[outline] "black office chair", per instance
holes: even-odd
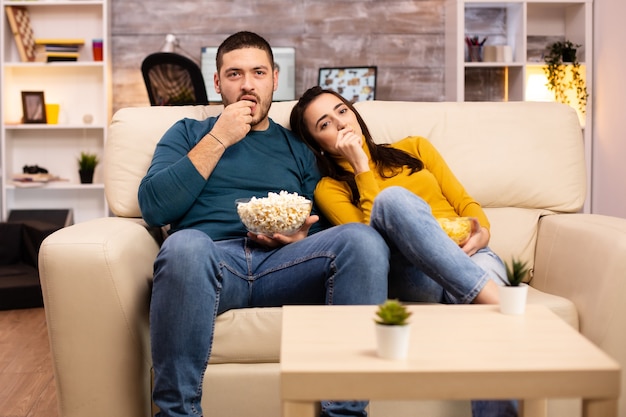
[[[206,88],[201,69],[195,62],[185,56],[171,52],[157,52],[146,57],[142,63],[141,69],[150,100],[151,106],[197,105],[204,105],[208,104]]]

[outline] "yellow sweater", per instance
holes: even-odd
[[[380,177],[367,147],[364,143],[364,149],[370,160],[370,171],[357,175],[355,179],[360,195],[360,202],[358,207],[352,204],[352,194],[347,183],[327,177],[322,178],[315,189],[315,199],[319,208],[333,224],[342,224],[353,222],[369,224],[373,202],[380,190],[392,186],[401,186],[415,193],[429,204],[435,218],[465,216],[477,218],[482,227],[491,228],[488,220],[479,203],[470,196],[454,175],[440,154],[428,140],[422,137],[408,137],[391,145],[393,147],[404,151],[419,158],[424,164],[424,169],[409,176],[410,170],[404,166],[403,171],[390,178]],[[349,172],[354,172],[347,160],[339,160],[339,164]]]

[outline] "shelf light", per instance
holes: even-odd
[[[525,101],[553,102],[556,101],[555,94],[547,88],[548,80],[543,66],[528,66],[526,78]],[[574,90],[567,93],[572,107],[576,110],[582,127],[584,127],[586,123],[585,116],[577,107],[578,102]],[[584,66],[581,65],[582,72],[582,76],[585,77]]]
[[[529,73],[526,85],[526,101],[555,101],[554,93],[549,90],[547,86],[548,79],[543,72],[539,73]]]

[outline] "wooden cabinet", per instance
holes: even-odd
[[[592,128],[593,99],[592,36],[592,20],[593,0],[512,0],[508,1],[480,0],[446,0],[445,96],[447,101],[547,101],[554,100],[554,96],[545,86],[543,51],[551,42],[568,40],[578,45],[577,57],[586,80],[586,86],[589,97],[583,113],[573,101],[572,106],[577,110],[583,131],[584,142],[588,172],[588,195],[585,211],[588,211],[591,184]],[[476,38],[481,42],[485,40],[482,50],[482,61],[471,61],[466,38]],[[493,54],[495,48],[499,50],[506,49],[508,53]]]
[[[3,15],[0,25],[0,81],[2,98],[0,102],[1,128],[0,164],[2,216],[4,221],[11,209],[30,209],[63,208],[72,209],[75,223],[108,215],[108,210],[104,193],[102,163],[96,169],[93,184],[80,184],[77,159],[83,151],[98,154],[102,160],[108,125],[111,119],[109,5],[106,0],[65,1],[43,0],[19,1],[1,0]],[[76,61],[45,62],[47,59],[23,62],[7,16],[7,6],[26,8],[35,39],[61,40],[76,39],[84,41]],[[23,91],[44,93],[45,103],[59,105],[58,123],[23,123],[22,95]],[[13,181],[17,175],[23,173],[23,166],[35,166],[45,168],[50,174],[42,180],[29,183]],[[95,60],[91,44],[95,41],[102,41],[102,60]]]

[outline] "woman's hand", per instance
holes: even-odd
[[[488,229],[481,226],[476,219],[473,219],[472,226],[472,233],[470,237],[461,247],[466,254],[470,256],[474,254],[479,250],[487,246],[489,242],[490,238],[490,233]]]
[[[304,239],[307,235],[311,226],[319,220],[319,216],[313,215],[308,217],[302,227],[295,233],[288,236],[277,233],[270,237],[260,234],[256,234],[249,232],[247,233],[248,238],[259,244],[260,244],[269,248],[275,248]]]
[[[356,174],[369,171],[369,163],[368,158],[363,149],[362,137],[358,134],[355,131],[351,126],[347,125],[347,126],[338,131],[335,147],[336,152],[347,160],[353,168]]]

